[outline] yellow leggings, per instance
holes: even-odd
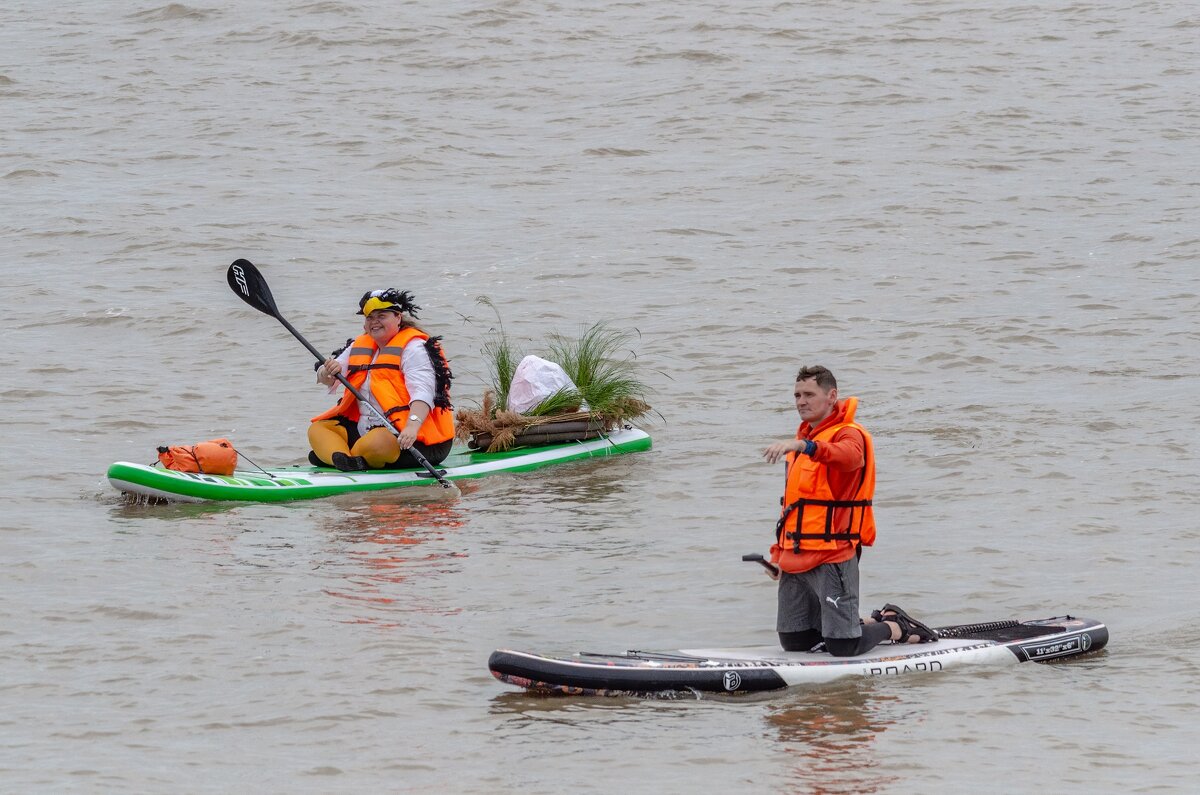
[[[396,437],[387,428],[379,427],[372,429],[356,441],[352,448],[349,444],[347,429],[336,420],[322,420],[310,424],[308,431],[308,440],[317,457],[327,465],[332,466],[332,455],[336,452],[341,452],[351,456],[362,456],[372,469],[381,468],[396,461],[401,453]]]

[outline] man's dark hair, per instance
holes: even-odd
[[[823,366],[818,365],[814,366],[806,366],[800,369],[796,378],[797,382],[813,379],[821,389],[827,392],[837,388],[837,381],[833,374]]]

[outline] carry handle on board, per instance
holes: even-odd
[[[322,363],[327,359],[297,331],[280,313],[265,279],[253,264],[245,259],[238,259],[231,264],[227,272],[227,281],[232,290],[244,301],[257,310],[274,317]],[[378,416],[391,431],[398,436],[399,432],[383,413],[366,399],[342,374],[338,373],[336,377],[354,396],[361,403]],[[458,489],[443,476],[444,471],[435,470],[425,456],[414,447],[408,449],[413,458],[434,478],[446,489]]]
[[[779,571],[778,567],[768,561],[760,554],[746,554],[742,556],[742,560],[746,562],[756,562],[760,564],[769,571],[773,575],[778,575]]]

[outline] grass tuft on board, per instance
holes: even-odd
[[[459,409],[456,415],[458,438],[467,439],[471,446],[493,452],[505,450],[521,444],[545,444],[599,437],[605,432],[649,413],[653,409],[644,399],[649,388],[637,377],[636,364],[627,347],[634,337],[633,333],[610,328],[606,322],[597,322],[574,337],[556,333],[548,338],[544,358],[561,366],[576,387],[557,390],[524,414],[506,410],[513,374],[525,354],[508,336],[497,313],[499,328],[486,339],[482,351],[490,370],[491,388],[485,392],[480,409]],[[478,302],[497,310],[489,298],[481,297]]]

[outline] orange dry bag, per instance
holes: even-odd
[[[158,447],[158,458],[165,468],[185,472],[196,472],[209,474],[230,475],[235,471],[237,463],[237,452],[227,439],[222,438],[199,443],[193,446]]]

